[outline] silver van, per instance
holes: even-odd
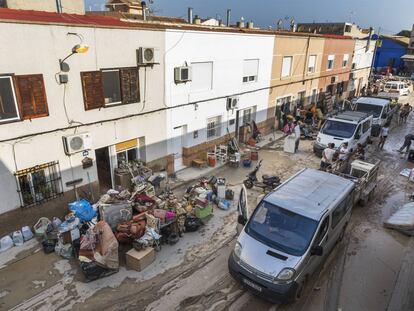
[[[342,239],[346,226],[349,221],[353,204],[354,182],[329,173],[307,168],[299,172],[263,198],[249,217],[246,189],[243,187],[240,193],[239,206],[238,229],[240,233],[234,249],[228,260],[228,267],[232,276],[252,292],[274,302],[290,302],[299,298],[309,277],[326,258],[335,245],[337,241]]]
[[[371,135],[376,137],[379,136],[382,126],[391,121],[395,110],[396,109],[391,107],[391,100],[386,98],[374,97],[361,97],[356,100],[355,106],[355,110],[359,112],[369,113],[373,116],[373,120],[372,131]]]

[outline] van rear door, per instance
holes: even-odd
[[[237,204],[238,210],[238,215],[237,232],[239,235],[242,231],[244,226],[247,222],[250,214],[249,215],[249,210],[247,198],[247,190],[246,188],[243,184],[242,187],[240,191],[238,205]]]

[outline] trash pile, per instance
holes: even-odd
[[[127,268],[139,271],[143,270],[155,260],[155,251],[159,251],[164,244],[173,245],[178,242],[185,232],[196,232],[213,214],[215,206],[223,210],[229,209],[234,196],[233,191],[227,188],[226,180],[222,178],[202,178],[188,189],[180,200],[163,182],[165,175],[146,175],[133,177],[131,188],[120,191],[110,190],[99,198],[93,206],[89,201],[82,199],[68,205],[69,213],[62,220],[55,217],[51,220],[44,217],[39,219],[33,228],[34,235],[29,227],[25,227],[18,231],[1,239],[1,251],[5,251],[11,247],[19,245],[36,235],[42,242],[43,250],[47,254],[54,252],[64,258],[68,259],[76,258],[87,282],[92,281],[116,273],[119,268],[119,250],[130,249],[125,255]]]

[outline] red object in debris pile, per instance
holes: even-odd
[[[252,151],[251,153],[251,157],[250,157],[252,161],[258,161],[259,156],[257,151]]]

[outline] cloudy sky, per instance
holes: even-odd
[[[282,19],[287,20],[294,17],[297,22],[334,22],[347,21],[354,22],[364,27],[372,26],[377,29],[381,26],[381,32],[385,34],[395,33],[403,29],[411,29],[414,19],[414,0],[153,0],[153,9],[157,15],[177,16],[186,17],[187,7],[194,7],[194,13],[204,17],[225,17],[227,7],[232,9],[232,22],[242,17],[246,20],[252,20],[262,27],[275,26],[277,20]],[[102,8],[106,0],[86,0],[86,9],[98,10]]]

